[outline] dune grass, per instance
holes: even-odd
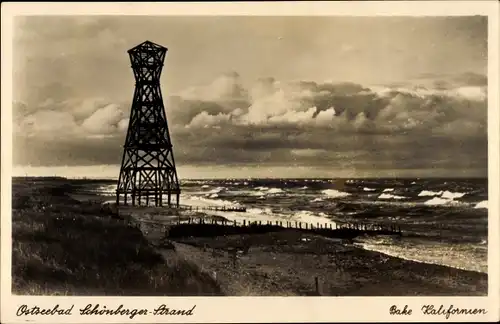
[[[68,193],[72,188],[66,184],[55,180],[50,183],[16,179],[13,188],[12,241],[12,290],[14,294],[45,295],[222,295],[221,291],[216,281],[207,274],[200,271],[196,265],[185,260],[172,249],[161,254],[150,245],[141,232],[130,219],[125,219],[110,208],[96,203],[81,203],[71,198]]]

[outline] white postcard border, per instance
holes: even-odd
[[[499,319],[499,257],[498,252],[499,242],[499,150],[500,144],[498,58],[499,43],[498,6],[497,1],[415,1],[347,2],[303,2],[287,3],[281,2],[255,3],[2,3],[2,99],[1,124],[2,128],[1,180],[1,247],[1,323],[37,322],[44,323],[76,323],[173,322],[200,323],[259,322],[372,322],[376,321],[399,322],[423,321],[427,322],[458,321],[494,321]],[[444,16],[487,15],[489,27],[488,82],[489,216],[488,253],[489,285],[487,297],[54,297],[16,296],[11,294],[11,229],[12,117],[12,20],[15,15],[159,15],[159,13],[166,15],[229,15],[362,16]],[[172,308],[189,308],[196,305],[192,316],[170,316],[138,315],[131,319],[126,316],[78,316],[78,309],[83,308],[88,304],[100,304],[112,309],[122,304],[127,308],[146,308],[150,310],[164,304]],[[427,304],[472,308],[485,308],[489,313],[482,315],[457,315],[449,317],[423,315],[420,309]],[[58,303],[62,309],[75,305],[71,316],[16,316],[16,311],[21,304],[52,308]],[[389,309],[390,305],[409,306],[414,312],[409,316],[390,316]]]

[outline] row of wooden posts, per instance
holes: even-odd
[[[228,206],[204,206],[200,207],[200,206],[180,205],[178,209],[182,209],[192,211],[201,211],[205,210],[218,211],[242,212],[246,212],[246,207]]]
[[[231,221],[224,219],[219,219],[213,218],[209,219],[201,218],[189,218],[187,221],[188,224],[206,224],[230,226],[230,225],[235,226],[276,226],[299,229],[327,229],[331,230],[338,229],[347,229],[363,231],[384,231],[397,232],[401,233],[401,227],[395,224],[386,225],[376,224],[350,223],[335,223],[334,225],[331,223],[324,223],[324,224],[317,222],[315,225],[304,222],[279,221],[277,220],[274,222],[269,220],[265,222],[259,221],[249,221],[243,220],[240,224],[235,220]],[[181,223],[179,219],[178,221],[179,225]]]

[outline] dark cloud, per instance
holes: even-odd
[[[446,87],[432,87],[419,83],[371,87],[350,83],[282,82],[270,78],[258,80],[254,86],[247,89],[243,87],[237,73],[228,73],[204,86],[191,88],[165,101],[177,163],[195,165],[295,165],[325,168],[329,166],[377,170],[404,169],[487,169],[487,132],[486,79],[480,75],[468,74],[446,77],[449,83]],[[14,140],[16,164],[46,165],[80,165],[119,164],[131,103],[112,103],[102,99],[79,100],[47,101],[34,108],[20,101],[14,104],[15,129]],[[431,80],[429,75],[418,80]]]

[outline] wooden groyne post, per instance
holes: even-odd
[[[204,226],[209,225],[214,226],[218,225],[227,226],[239,227],[245,227],[249,228],[267,226],[275,227],[285,229],[294,228],[303,231],[326,235],[334,235],[335,231],[351,231],[370,234],[379,234],[397,235],[402,236],[402,227],[395,223],[377,224],[348,222],[342,223],[335,223],[334,227],[332,223],[323,223],[317,222],[316,224],[304,223],[297,221],[291,222],[293,221],[269,220],[265,221],[259,220],[244,220],[240,221],[223,219],[220,220],[214,217],[202,217],[196,216],[194,217],[189,217],[181,221],[180,218],[173,220],[173,224],[177,223],[177,226],[193,225]],[[261,230],[256,230],[260,232]]]

